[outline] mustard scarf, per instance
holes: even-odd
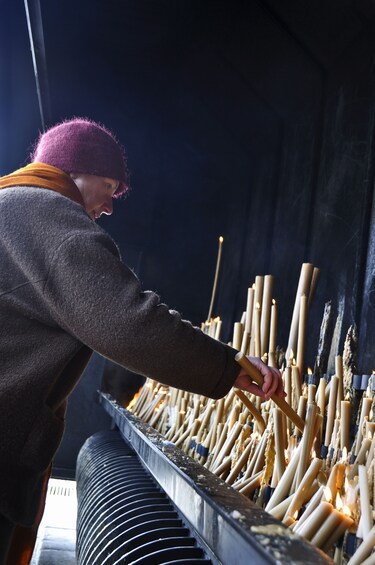
[[[0,189],[15,186],[31,186],[50,189],[63,195],[83,206],[84,204],[81,194],[78,188],[71,177],[63,171],[55,167],[42,163],[32,163],[24,167],[19,169],[8,175],[0,177]]]

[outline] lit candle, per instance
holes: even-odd
[[[354,522],[352,518],[348,515],[344,513],[341,521],[337,528],[335,529],[331,535],[326,541],[322,547],[322,550],[327,553],[331,548],[342,536],[345,532],[347,530],[352,526]],[[335,564],[337,562],[335,558]],[[341,561],[338,562],[341,563]]]
[[[343,463],[336,463],[331,470],[327,482],[327,486],[331,494],[332,499],[335,500],[338,488],[341,488],[341,485],[346,467]]]
[[[276,349],[277,341],[277,305],[276,300],[272,299],[271,313],[270,328],[269,349],[269,353],[275,353]]]
[[[219,318],[218,317],[216,324],[215,333],[214,337],[216,340],[220,340],[221,331],[222,327],[222,320]]]
[[[210,319],[212,320],[208,323],[209,325],[208,334],[210,337],[214,337],[216,329],[216,324],[215,319]]]
[[[220,267],[222,252],[222,246],[224,239],[221,235],[219,238],[219,242],[217,259],[214,280],[211,301],[207,318],[207,321],[210,321],[212,316],[212,311],[214,303],[215,298]]]
[[[340,524],[348,518],[344,514],[333,508],[331,512],[327,518],[323,523],[311,539],[311,543],[317,547],[320,548],[325,544],[332,534]]]
[[[327,518],[334,510],[332,504],[325,501],[321,501],[320,503],[311,514],[304,522],[300,528],[296,527],[293,531],[308,540],[311,540],[315,534],[320,529],[321,525],[325,522]]]
[[[323,378],[320,378],[317,393],[317,398],[316,400],[320,410],[320,412],[324,417],[325,411],[325,407],[326,401],[325,394],[327,383],[327,381],[325,377],[321,377]]]
[[[290,516],[288,516],[283,522],[286,527],[291,528],[296,524],[296,519],[294,517]]]

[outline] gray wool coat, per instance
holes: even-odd
[[[118,249],[108,234],[92,221],[81,206],[58,193],[43,188],[15,187],[0,189],[0,486],[0,514],[28,526],[34,521],[39,499],[40,483],[62,437],[67,397],[77,382],[93,350],[133,371],[174,386],[215,398],[223,397],[233,384],[240,369],[234,359],[235,350],[208,337],[161,302],[155,293],[142,290],[138,279],[120,259]]]

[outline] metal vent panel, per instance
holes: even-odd
[[[150,565],[182,561],[213,564],[210,558],[192,535],[174,506],[159,485],[145,468],[133,450],[126,444],[118,431],[106,431],[93,435],[82,448],[77,461],[77,498],[78,502],[77,535],[77,565],[112,565],[121,563]]]

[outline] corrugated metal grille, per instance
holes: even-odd
[[[148,565],[158,565],[170,563],[201,563],[212,564],[212,562],[187,527],[168,497],[143,466],[136,454],[123,440],[118,431],[105,431],[96,434],[87,440],[79,455],[77,465],[77,487],[78,509],[77,532],[77,565],[113,565],[117,564]]]

